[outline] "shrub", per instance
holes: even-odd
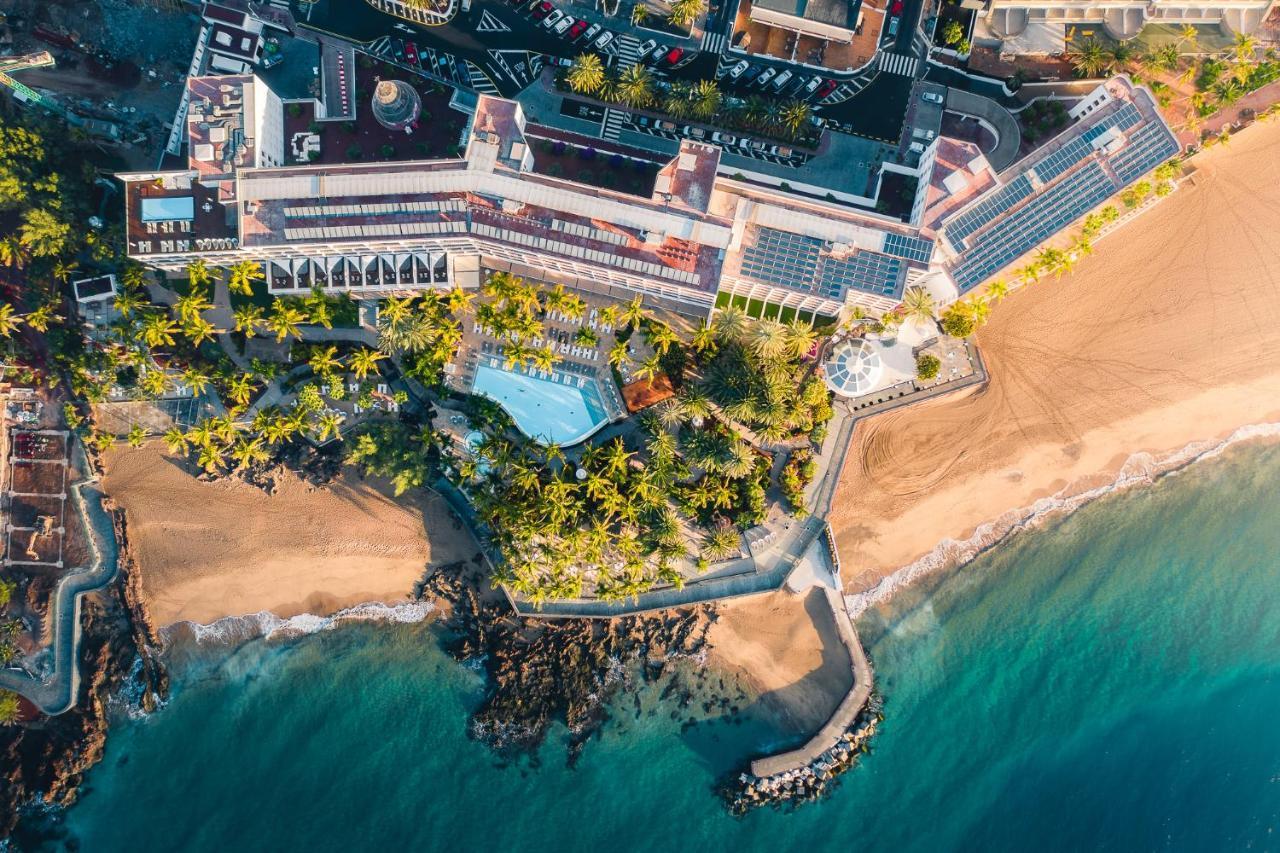
[[[929,381],[935,379],[939,372],[941,365],[940,359],[935,355],[928,353],[922,353],[917,358],[916,362],[917,378],[924,381]]]
[[[316,121],[312,121],[308,127],[308,132],[314,134],[320,134],[323,130],[323,126],[320,122]]]
[[[303,109],[301,104],[297,103],[289,103],[286,107],[286,111],[289,117],[293,118],[297,118],[301,116]]]
[[[380,155],[384,158],[390,158],[395,156],[396,150],[392,144],[386,143],[381,146],[379,150]]]
[[[972,334],[976,326],[973,316],[961,303],[955,303],[946,310],[942,316],[941,323],[944,332],[953,337],[962,339]]]
[[[353,144],[345,151],[347,159],[352,160],[357,160],[361,158],[363,153],[360,144]]]
[[[563,167],[558,163],[552,163],[547,167],[546,174],[553,177],[560,177],[563,173]]]

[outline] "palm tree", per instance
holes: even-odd
[[[777,359],[785,353],[787,346],[787,327],[775,320],[762,320],[751,325],[749,332],[749,343],[753,351],[762,358],[768,360]]]
[[[661,358],[656,352],[647,358],[636,368],[636,378],[652,380],[662,371]]]
[[[692,87],[683,81],[674,81],[662,103],[663,110],[676,118],[687,118],[692,112],[691,98],[692,94]]]
[[[603,462],[606,474],[616,479],[626,471],[629,459],[635,454],[627,451],[622,438],[616,438],[605,448]]]
[[[46,332],[51,324],[57,321],[56,312],[57,302],[50,301],[43,304],[25,316],[25,321],[29,327],[38,332]]]
[[[1094,39],[1088,39],[1081,42],[1072,44],[1067,51],[1067,57],[1072,64],[1078,76],[1090,78],[1098,77],[1111,67],[1112,58],[1104,47]]]
[[[697,20],[704,8],[704,0],[672,0],[668,19],[674,26],[682,28],[687,27]]]
[[[1235,37],[1235,42],[1233,48],[1236,63],[1252,63],[1255,57],[1257,46],[1257,39],[1252,36],[1241,33],[1237,33]]]
[[[236,463],[235,469],[240,470],[248,467],[256,463],[266,463],[271,457],[271,453],[264,447],[263,438],[256,438],[250,439],[242,435],[230,450],[230,455]]]
[[[791,323],[787,324],[786,340],[788,353],[794,358],[798,359],[804,356],[812,349],[818,338],[818,334],[811,325],[795,318]]]
[[[717,313],[713,323],[720,340],[738,340],[746,330],[750,319],[740,307],[730,305]]]
[[[26,248],[17,238],[10,237],[0,241],[0,263],[8,267],[22,268],[25,262],[29,257],[29,253]]]
[[[187,437],[179,426],[175,425],[169,428],[164,434],[163,438],[171,454],[176,455],[185,455],[189,449],[189,445]]]
[[[240,407],[247,406],[251,398],[256,384],[253,375],[249,373],[241,373],[227,381],[227,396],[236,405]]]
[[[247,304],[236,308],[232,311],[234,322],[233,331],[243,333],[246,338],[254,338],[263,322],[264,313],[261,307],[251,304]]]
[[[147,435],[146,431],[139,423],[134,423],[129,431],[127,435],[127,441],[130,446],[136,448],[140,447],[145,443]]]
[[[599,91],[605,83],[605,76],[603,66],[598,55],[591,53],[585,53],[580,55],[575,59],[566,76],[566,80],[573,91],[582,94],[593,94]]]
[[[632,24],[638,26],[644,23],[649,18],[649,9],[641,2],[637,2],[633,7],[630,18]]]
[[[332,329],[332,306],[330,300],[319,287],[314,287],[310,295],[303,300],[304,308],[310,323],[321,326],[326,329]]]
[[[184,326],[184,332],[191,341],[192,345],[198,347],[204,340],[212,340],[218,331],[213,324],[202,317],[195,317]]]
[[[608,361],[612,366],[617,367],[628,361],[630,357],[628,349],[628,344],[624,341],[617,341],[610,349],[608,353]]]
[[[147,302],[136,288],[126,287],[116,295],[113,301],[113,307],[126,319],[130,318],[135,311],[140,311]]]
[[[232,265],[229,269],[228,287],[231,292],[247,296],[251,296],[253,292],[253,284],[264,278],[261,265],[251,260],[243,260]]]
[[[932,295],[923,288],[916,286],[907,289],[903,295],[902,306],[904,314],[907,318],[913,319],[923,323],[927,323],[933,320],[935,315],[935,304]]]
[[[456,315],[462,314],[469,308],[471,301],[475,298],[475,294],[468,291],[460,287],[454,287],[447,293],[446,302],[449,311]]]
[[[212,444],[207,444],[200,447],[197,459],[198,464],[209,474],[215,474],[225,467],[225,462],[222,456],[220,448]]]
[[[646,339],[659,355],[666,355],[671,346],[678,343],[679,339],[675,332],[666,323],[654,322],[649,328]]]
[[[151,369],[146,371],[140,376],[139,385],[145,393],[153,397],[158,397],[164,394],[171,384],[168,376],[163,370]]]
[[[711,325],[705,322],[694,333],[691,340],[692,347],[699,353],[714,353],[716,346],[716,338],[715,331]]]
[[[155,349],[161,347],[172,347],[175,343],[175,335],[181,327],[162,313],[148,314],[143,320],[137,335],[148,348]]]
[[[0,337],[5,338],[10,338],[22,322],[22,318],[14,314],[14,305],[6,303],[0,306]]]
[[[1001,301],[1007,296],[1009,291],[1008,286],[1002,279],[996,279],[988,284],[986,290],[987,297],[997,303]]]
[[[212,282],[213,276],[205,261],[198,259],[191,262],[187,265],[186,269],[191,291],[200,289]]]
[[[264,322],[265,327],[275,333],[277,342],[283,342],[288,336],[299,337],[300,333],[299,325],[307,318],[301,311],[277,296],[273,301],[271,314]]]
[[[646,107],[654,100],[652,76],[646,67],[640,64],[635,64],[624,69],[619,76],[617,82],[617,93],[620,99],[632,107]]]
[[[713,118],[721,107],[723,96],[715,80],[699,80],[692,90],[693,104],[692,110],[695,116],[705,120]],[[685,0],[676,0],[677,4]],[[700,4],[702,0],[696,0]]]
[[[362,348],[351,355],[350,367],[357,379],[363,380],[368,374],[377,372],[377,365],[378,361],[385,359],[386,355],[378,351],[367,348]]]
[[[793,134],[797,133],[810,118],[811,110],[808,104],[801,101],[793,100],[786,105],[781,114],[781,123]]]
[[[337,348],[334,344],[322,349],[318,347],[314,350],[308,360],[308,364],[315,373],[322,376],[328,376],[342,366],[342,362],[337,356]]]
[[[1188,49],[1187,52],[1193,52],[1198,43],[1198,31],[1195,26],[1188,24],[1182,27],[1179,34],[1180,42],[1186,45]]]
[[[324,443],[331,437],[340,437],[340,427],[344,419],[341,413],[331,410],[326,410],[319,415],[316,422],[316,437],[318,442]]]
[[[703,541],[701,552],[709,559],[715,561],[721,560],[733,555],[740,553],[741,536],[737,529],[727,524],[712,530]]]
[[[638,326],[646,316],[646,313],[643,306],[643,297],[637,294],[621,313],[620,319],[623,324],[629,326]]]
[[[176,301],[174,306],[179,322],[188,323],[199,317],[206,311],[214,307],[208,299],[204,290],[193,286],[191,290]]]

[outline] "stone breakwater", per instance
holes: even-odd
[[[869,751],[869,742],[883,716],[880,696],[873,694],[866,706],[836,744],[806,766],[765,777],[759,777],[745,771],[729,778],[720,787],[720,792],[731,812],[740,815],[760,806],[794,806],[822,798],[837,784],[839,776],[854,766],[861,755]]]
[[[580,619],[551,620],[522,618],[503,600],[477,594],[478,584],[484,583],[477,570],[464,565],[438,570],[425,580],[419,596],[435,600],[446,614],[444,647],[456,659],[482,667],[489,680],[487,695],[471,717],[470,734],[502,752],[533,752],[542,742],[551,725],[559,720],[569,728],[569,764],[576,760],[585,744],[608,720],[610,700],[635,687],[661,678],[675,661],[702,659],[707,633],[716,616],[709,606],[608,620]],[[681,708],[693,703],[692,693],[681,696]]]

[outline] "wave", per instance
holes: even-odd
[[[945,539],[919,559],[886,576],[868,591],[844,596],[850,617],[855,619],[872,607],[889,601],[896,592],[942,569],[962,566],[1019,531],[1034,528],[1048,519],[1070,513],[1099,498],[1138,486],[1151,484],[1161,477],[1174,474],[1192,464],[1214,458],[1235,444],[1255,439],[1280,437],[1280,422],[1241,426],[1223,440],[1195,441],[1178,450],[1160,456],[1147,452],[1135,453],[1126,460],[1110,483],[1073,494],[1068,486],[1054,495],[1040,499],[1028,506],[1010,510],[994,520],[979,525],[969,537],[963,540]]]
[[[412,601],[393,605],[380,602],[370,602],[343,609],[328,616],[304,613],[286,619],[266,610],[242,616],[225,617],[208,624],[186,621],[176,623],[163,630],[167,639],[178,629],[186,629],[198,644],[234,645],[251,639],[262,638],[268,640],[294,638],[336,628],[347,622],[364,621],[402,623],[415,623],[423,621],[435,608],[434,604],[422,601]]]

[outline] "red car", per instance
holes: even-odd
[[[541,20],[547,16],[553,9],[552,4],[546,0],[545,0],[534,7],[532,15],[535,20]]]
[[[419,56],[416,45],[414,42],[409,41],[405,43],[405,52],[406,60],[412,65],[416,67],[420,66]]]
[[[684,56],[684,50],[678,47],[674,47],[665,55],[664,60],[667,64],[674,65]]]
[[[822,99],[830,95],[837,87],[837,81],[828,78],[818,89],[815,94],[816,99]]]
[[[569,40],[573,40],[579,37],[589,25],[587,21],[579,19],[569,29],[566,36]]]
[[[890,14],[892,16],[897,16],[902,13],[904,6],[903,0],[896,0],[891,9]]]

